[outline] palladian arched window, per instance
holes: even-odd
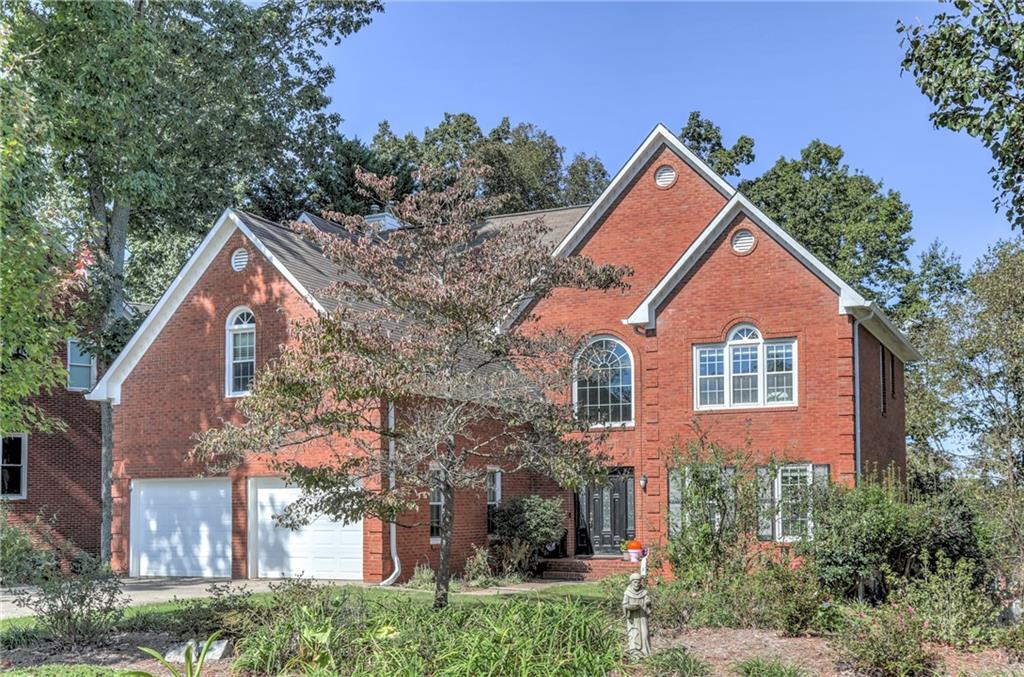
[[[596,337],[580,353],[576,361],[577,376],[574,386],[574,402],[578,416],[596,425],[614,425],[631,424],[633,420],[633,366],[631,354],[623,343],[611,337]]]
[[[777,406],[796,404],[796,339],[778,339],[764,340],[759,330],[750,324],[742,324],[731,329],[724,344],[704,345],[695,346],[694,363],[697,408]]]
[[[254,314],[249,308],[241,307],[234,310],[228,317],[226,329],[226,392],[229,397],[242,396],[249,393],[255,373],[255,342],[256,330]]]

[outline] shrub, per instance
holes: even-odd
[[[0,501],[0,565],[0,585],[10,586],[30,583],[40,577],[48,575],[55,571],[57,563],[52,550],[34,543],[28,532],[22,526],[8,522],[9,509],[5,502]],[[37,517],[35,521],[40,522],[41,518]]]
[[[804,677],[810,674],[806,670],[788,664],[778,658],[768,658],[754,657],[734,665],[735,672],[742,677]]]
[[[645,671],[652,675],[671,677],[705,677],[713,674],[709,663],[691,654],[686,648],[676,647],[653,654],[644,662]]]
[[[798,565],[787,559],[779,561],[764,557],[760,565],[752,574],[749,593],[756,606],[753,615],[757,626],[773,628],[788,636],[803,635],[810,629],[820,613],[824,599],[813,566],[808,563]]]
[[[434,589],[435,583],[435,573],[429,564],[416,564],[411,577],[404,585],[404,587],[420,590],[430,590]]]
[[[18,592],[14,604],[34,611],[38,625],[60,644],[75,646],[100,642],[121,618],[128,601],[123,593],[121,580],[96,558],[90,555],[82,554],[77,563],[78,574],[64,573],[55,573],[51,578],[38,581],[38,589]]]
[[[494,512],[495,535],[505,547],[506,562],[512,562],[522,574],[535,568],[543,548],[561,540],[565,532],[565,515],[561,498],[545,499],[535,495],[513,499],[497,508]],[[509,557],[514,551],[518,551],[517,557]],[[522,552],[528,552],[527,558],[522,556]]]
[[[467,559],[464,568],[464,572],[463,576],[466,582],[474,586],[481,587],[487,587],[493,583],[495,579],[492,571],[491,562],[491,557],[487,549],[473,544],[472,554]]]
[[[1024,662],[1024,623],[1019,623],[1008,628],[998,637],[997,643],[1004,651],[1010,660],[1016,662]]]
[[[998,616],[998,607],[990,596],[976,586],[976,566],[972,561],[962,559],[953,564],[949,559],[939,556],[934,568],[918,578],[908,581],[895,581],[890,600],[895,604],[912,608],[925,622],[925,635],[929,640],[964,648],[985,644],[991,640],[995,623]]]
[[[911,609],[903,606],[886,605],[875,609],[857,608],[848,610],[844,630],[832,637],[831,642],[842,658],[859,671],[881,677],[903,677],[928,674],[931,670],[934,660],[931,654],[924,648],[925,632],[925,621]]]
[[[258,610],[251,593],[247,588],[235,588],[229,583],[212,583],[206,590],[211,594],[206,598],[197,598],[181,600],[175,599],[178,608],[175,613],[175,628],[183,637],[190,638],[210,635],[216,632],[232,638],[241,635],[249,624],[253,622],[253,614]]]

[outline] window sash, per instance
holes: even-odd
[[[764,341],[748,341],[694,346],[694,401],[696,409],[745,408],[791,406],[798,404],[797,339],[773,339]]]
[[[776,472],[775,487],[775,532],[777,541],[788,542],[799,540],[811,534],[812,525],[810,513],[810,505],[805,502],[809,500],[809,492],[813,479],[813,469],[810,463],[780,465]]]
[[[2,449],[0,449],[0,494],[6,499],[24,499],[27,494],[27,435],[20,433],[7,435],[2,438]],[[14,458],[13,448],[15,439],[17,442],[17,458]]]
[[[229,334],[231,355],[230,370],[230,394],[235,395],[249,394],[255,373],[255,328],[246,328],[245,329],[231,330]]]
[[[442,489],[439,485],[440,483],[440,477],[435,473],[429,499],[429,516],[430,518],[429,533],[431,541],[439,541],[441,536],[442,509],[444,502],[444,497]]]
[[[592,351],[603,349],[617,354],[615,360],[600,360],[598,366],[588,370],[588,374],[575,377],[573,383],[574,406],[577,416],[589,422],[592,427],[630,425],[634,422],[633,400],[634,396],[633,360],[629,349],[618,339],[607,337],[598,337],[585,347],[577,356],[577,365],[592,359]]]
[[[67,387],[71,390],[89,390],[94,386],[95,367],[95,361],[93,357],[81,348],[81,341],[77,339],[68,339],[67,344],[67,362],[66,360],[68,378]]]

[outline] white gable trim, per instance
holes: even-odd
[[[723,232],[740,213],[745,214],[764,232],[769,235],[838,295],[838,313],[858,316],[873,309],[877,318],[877,326],[872,326],[873,333],[905,362],[922,359],[920,354],[879,308],[867,300],[837,275],[740,193],[735,193],[732,197],[666,274],[623,323],[652,329],[656,327],[657,309],[696,265]]]
[[[734,188],[691,151],[664,125],[659,123],[651,132],[616,175],[608,186],[567,234],[554,250],[553,256],[569,256],[615,202],[646,164],[662,146],[666,146],[682,159],[726,198],[731,198],[736,192]]]
[[[90,393],[86,394],[86,399],[97,401],[108,400],[115,404],[120,404],[121,385],[138,363],[236,229],[243,233],[256,247],[314,308],[323,313],[323,308],[237,216],[233,210],[227,208],[217,221],[142,323]]]

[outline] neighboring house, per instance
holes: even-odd
[[[99,406],[83,398],[96,382],[96,361],[84,351],[78,339],[67,339],[58,357],[64,360],[68,373],[66,386],[40,395],[34,400],[48,416],[64,421],[64,429],[48,433],[28,431],[4,435],[2,441],[2,463],[0,467],[0,488],[9,523],[21,525],[40,538],[39,528],[48,531],[49,536],[64,544],[68,543],[96,554],[99,548],[101,516],[100,497],[100,460],[101,440]]]
[[[457,571],[473,543],[486,544],[490,509],[510,497],[532,492],[565,498],[567,536],[559,553],[584,557],[618,553],[621,540],[636,537],[646,544],[663,543],[677,510],[667,465],[673,444],[690,438],[695,414],[718,441],[739,445],[749,436],[758,453],[783,457],[768,500],[779,502],[816,476],[848,484],[875,468],[905,465],[903,364],[920,356],[880,310],[843,282],[659,125],[591,206],[543,211],[554,256],[586,255],[600,263],[627,265],[635,271],[625,292],[560,290],[531,309],[544,325],[559,325],[592,338],[580,357],[603,375],[573,386],[578,411],[608,433],[613,468],[609,484],[573,493],[528,473],[491,473],[486,491],[460,494],[453,554]],[[290,229],[241,211],[227,210],[89,397],[113,401],[115,422],[113,566],[134,575],[265,577],[299,575],[380,582],[391,575],[400,559],[404,579],[418,562],[436,562],[438,494],[423,501],[416,527],[398,529],[396,551],[392,552],[387,525],[370,518],[348,525],[322,519],[297,532],[277,527],[272,518],[296,495],[257,457],[223,477],[195,477],[200,469],[187,459],[196,432],[240,417],[234,409],[260,365],[289,340],[288,324],[331,307],[319,291],[345,274]],[[607,559],[571,560],[551,564],[565,576],[597,575],[615,568]],[[789,514],[764,525],[763,538],[785,542],[797,528],[802,516]],[[314,447],[302,449],[306,461],[326,460],[329,452]],[[313,226],[335,231],[335,224],[304,214]],[[520,214],[490,220],[522,220]]]

